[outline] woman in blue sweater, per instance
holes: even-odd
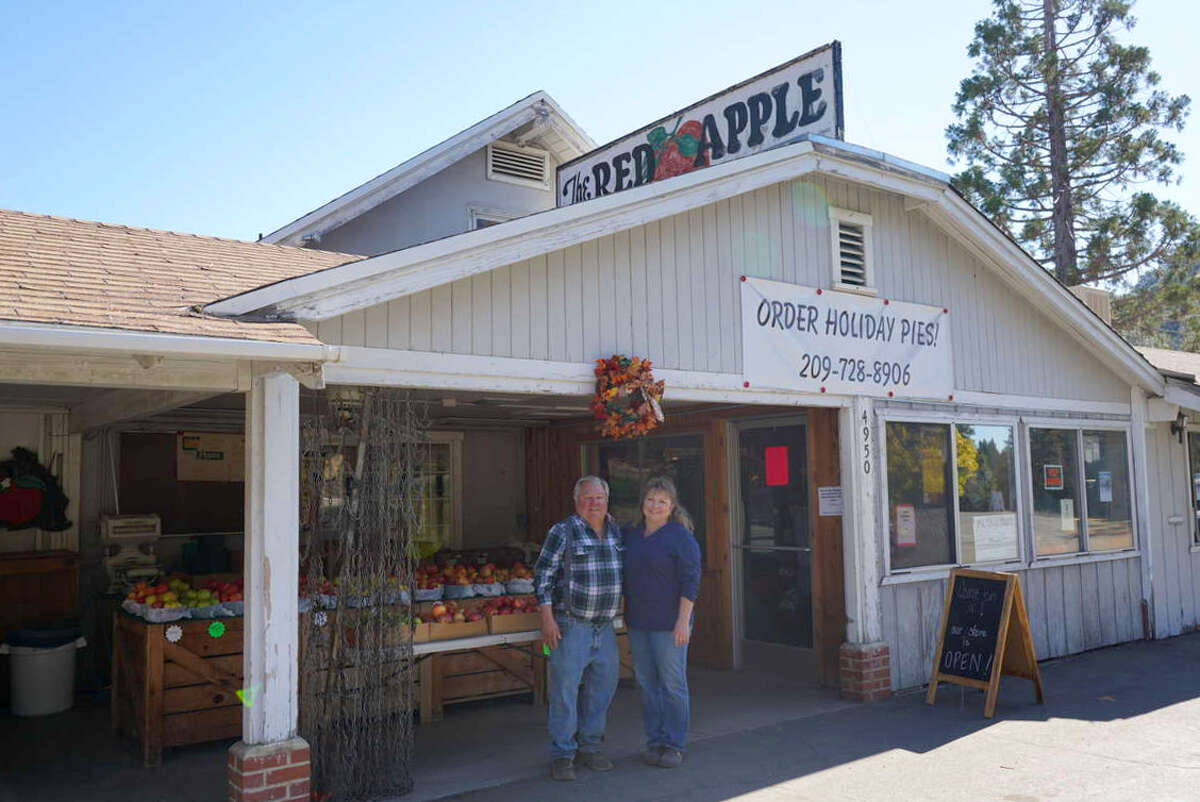
[[[686,511],[679,504],[675,485],[664,476],[649,479],[643,490],[640,521],[624,531],[625,557],[624,573],[625,595],[625,617],[643,709],[644,728],[647,740],[645,759],[648,764],[672,769],[681,765],[689,727],[690,707],[686,673],[688,644],[691,633],[693,607],[698,594],[701,568],[699,548],[691,531],[692,523]]]

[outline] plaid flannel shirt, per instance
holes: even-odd
[[[623,545],[620,531],[611,517],[606,517],[605,536],[602,541],[578,514],[573,514],[550,529],[534,567],[535,577],[535,591],[539,604],[551,604],[554,610],[565,612],[575,617],[592,621],[608,621],[618,614],[622,589],[622,561]],[[563,578],[564,569],[569,562],[569,576]]]

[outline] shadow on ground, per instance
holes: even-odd
[[[925,706],[923,693],[908,693],[871,705],[848,705],[831,692],[767,672],[693,672],[694,739],[684,769],[670,772],[641,765],[636,759],[641,743],[636,691],[620,690],[610,720],[608,752],[619,762],[617,770],[604,776],[581,770],[579,782],[568,788],[546,780],[547,759],[544,712],[521,700],[447,708],[445,720],[418,727],[414,793],[401,798],[407,802],[447,797],[472,801],[520,799],[529,802],[567,797],[715,802],[761,791],[767,798],[828,798],[828,789],[812,797],[772,789],[803,777],[825,782],[863,762],[885,767],[944,750],[951,764],[937,770],[950,783],[957,775],[981,782],[1012,769],[998,764],[970,774],[970,761],[987,762],[988,749],[1025,747],[1026,770],[1045,773],[1044,788],[1062,782],[1061,798],[1072,798],[1070,770],[1056,778],[1054,758],[1073,754],[1071,766],[1108,756],[1094,754],[1122,722],[1200,698],[1200,634],[1163,641],[1132,643],[1042,664],[1047,705],[1034,705],[1031,683],[1011,677],[1002,682],[995,719],[982,719],[983,693],[943,684],[936,707]],[[83,703],[70,713],[36,719],[0,718],[0,802],[83,799],[99,802],[188,802],[223,798],[225,753],[230,741],[165,750],[161,768],[142,769],[132,743],[111,738],[105,705]],[[1178,769],[1200,779],[1200,751],[1194,746],[1180,755],[1178,748],[1131,732],[1120,752],[1135,764],[1139,749],[1149,754],[1174,751]],[[896,798],[919,798],[919,788],[897,789]],[[1042,795],[996,794],[985,798],[1032,799]],[[873,798],[874,793],[846,791],[844,798]]]

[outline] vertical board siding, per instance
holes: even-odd
[[[1160,423],[1147,431],[1147,447],[1150,457],[1148,466],[1151,508],[1148,517],[1153,529],[1148,539],[1153,573],[1153,634],[1157,637],[1168,637],[1197,629],[1200,625],[1200,552],[1193,551],[1191,480],[1185,446],[1170,432],[1168,423]],[[1172,516],[1181,523],[1170,523]]]
[[[387,328],[387,347],[394,349],[408,349],[410,341],[410,322],[411,297],[405,297],[391,301],[388,305]]]
[[[1037,657],[1042,660],[1116,644],[1140,637],[1140,609],[1141,565],[1138,557],[1103,562],[1038,568],[1019,571]],[[884,586],[881,593],[884,637],[889,647],[893,688],[898,690],[928,683],[943,607],[946,579]],[[1084,608],[1085,599],[1097,600],[1090,612]]]
[[[429,314],[387,315],[387,336],[377,328],[385,318],[383,310],[351,313],[319,323],[317,336],[332,344],[361,344],[463,353],[583,362],[616,352],[646,355],[661,367],[736,374],[741,371],[739,276],[752,275],[809,286],[830,287],[833,273],[828,211],[831,205],[871,215],[876,284],[881,297],[950,308],[955,386],[964,390],[1047,397],[1128,402],[1128,388],[1052,320],[1032,310],[1028,302],[920,211],[905,211],[904,197],[819,176],[770,186],[560,250],[433,290]]]

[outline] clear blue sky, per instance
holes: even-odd
[[[833,3],[613,1],[593,5],[564,2],[315,2],[311,3],[15,2],[0,3],[0,70],[5,86],[0,112],[0,207],[243,239],[273,230],[537,89],[545,89],[600,143],[836,38],[843,42],[846,139],[943,170],[947,167],[943,134],[956,85],[970,68],[965,52],[975,21],[989,13],[987,0],[842,0]],[[1200,6],[1192,3],[1144,0],[1135,9],[1140,24],[1124,39],[1149,46],[1167,91],[1190,94],[1200,106]],[[1200,114],[1177,140],[1188,156],[1182,184],[1168,193],[1200,215]]]

